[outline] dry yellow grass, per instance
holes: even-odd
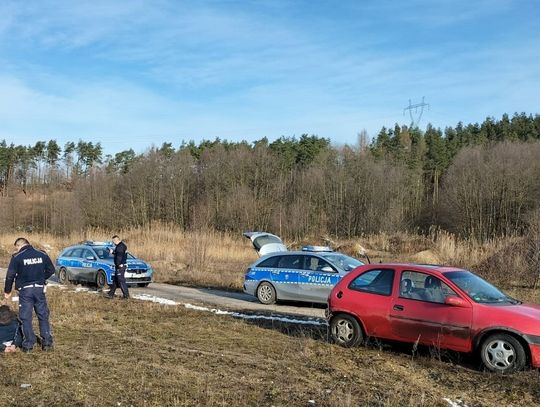
[[[270,323],[262,324],[188,310],[180,306],[165,306],[138,301],[109,301],[94,294],[67,292],[52,288],[48,292],[56,350],[51,353],[36,352],[1,355],[0,405],[37,406],[306,406],[449,406],[442,398],[461,399],[469,406],[533,406],[540,402],[537,384],[540,378],[538,371],[523,372],[503,377],[482,373],[466,365],[438,360],[425,351],[412,357],[409,348],[365,347],[346,349],[326,343],[324,331]],[[21,388],[21,384],[31,384],[31,388]]]
[[[258,258],[249,241],[241,236],[209,230],[185,232],[172,225],[153,224],[146,227],[131,228],[115,232],[122,236],[127,243],[131,252],[151,263],[156,271],[155,277],[156,281],[177,284],[199,285],[236,290],[241,290],[245,269]],[[520,282],[505,270],[491,270],[487,267],[480,267],[485,261],[509,246],[519,241],[515,238],[496,239],[483,243],[472,240],[464,240],[444,231],[433,231],[427,236],[422,236],[403,233],[371,235],[349,240],[337,240],[333,244],[345,253],[359,258],[359,248],[365,248],[372,262],[402,262],[435,263],[458,266],[480,271],[484,276],[500,284],[511,286]],[[109,240],[113,232],[99,229],[90,229],[64,237],[59,237],[44,233],[34,233],[27,235],[32,243],[47,250],[54,259],[63,247],[88,239],[101,240]],[[5,261],[18,234],[6,233],[0,235],[0,250]],[[292,248],[297,248],[303,244],[328,244],[328,237],[305,238],[301,243],[291,242]],[[515,276],[523,277],[518,273],[523,266],[526,260],[516,255],[508,266]]]
[[[56,236],[46,233],[31,233],[26,235],[35,246],[46,250],[55,259],[64,247],[89,239],[94,240],[109,240],[113,233],[117,233],[128,243],[129,251],[150,263],[156,271],[156,281],[180,284],[196,284],[229,289],[241,289],[244,269],[256,259],[257,255],[248,240],[242,237],[214,231],[185,232],[173,226],[159,224],[146,227],[131,228],[113,232],[100,229],[92,229],[62,237]],[[0,251],[5,263],[13,248],[13,243],[20,233],[5,233],[0,235]]]

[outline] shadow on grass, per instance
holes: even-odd
[[[243,319],[247,324],[254,325],[266,329],[270,329],[292,337],[298,338],[300,337],[313,339],[319,341],[326,342],[330,341],[328,325],[323,324],[322,320],[320,324],[310,324],[299,322],[288,322],[279,320],[277,316],[276,319],[268,320],[270,319]],[[299,321],[303,321],[301,318],[293,317]]]
[[[292,306],[300,308],[309,308],[322,309],[326,309],[327,305],[326,303],[312,303],[308,302],[290,301],[278,300],[277,305]]]
[[[478,358],[475,355],[462,353],[455,351],[445,349],[435,346],[420,345],[402,342],[378,339],[369,337],[365,343],[366,348],[377,349],[392,354],[401,355],[418,361],[419,364],[435,360],[443,363],[447,363],[460,366],[464,368],[477,371],[481,369],[481,365]]]
[[[478,358],[473,355],[442,349],[434,346],[427,346],[388,340],[381,340],[377,338],[368,337],[361,347],[372,350],[378,350],[386,353],[389,355],[393,354],[403,356],[415,360],[420,364],[430,363],[435,360],[441,362],[459,366],[467,369],[476,371],[481,370]],[[286,322],[278,320],[246,319],[245,322],[251,325],[255,325],[262,328],[277,331],[285,335],[297,338],[308,338],[322,342],[332,343],[329,326],[325,325],[310,325],[302,323]],[[340,346],[336,344],[332,346]]]

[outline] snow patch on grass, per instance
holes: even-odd
[[[251,314],[239,313],[241,312],[228,311],[189,304],[190,303],[185,303],[184,306],[186,308],[199,311],[209,312],[213,313],[217,315],[228,315],[237,318],[248,320],[262,320],[277,321],[281,322],[297,324],[314,325],[326,325],[326,323],[319,320],[309,319],[300,319],[292,318],[281,316],[274,316]]]
[[[443,400],[447,402],[451,407],[467,407],[467,405],[462,401],[458,399],[455,401],[452,400],[448,398],[443,398]]]
[[[146,294],[137,294],[132,296],[132,298],[137,299],[144,301],[148,301],[165,305],[178,305],[178,303],[172,300],[167,299],[150,295]]]

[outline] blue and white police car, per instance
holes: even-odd
[[[56,261],[56,275],[59,281],[63,284],[70,282],[88,282],[96,284],[100,289],[107,284],[111,285],[115,269],[113,256],[109,250],[115,248],[111,242],[86,241],[80,244],[71,246],[64,249]],[[128,268],[125,274],[126,282],[130,285],[137,285],[141,287],[147,287],[152,281],[154,272],[149,264],[128,253],[128,258],[127,260]]]
[[[289,251],[278,236],[262,232],[248,232],[243,235],[251,239],[254,247],[263,256],[247,268],[244,278],[244,292],[257,297],[262,304],[272,304],[279,300],[302,301],[316,303],[326,303],[331,290],[345,274],[364,263],[356,259],[323,246],[306,246],[300,251]]]

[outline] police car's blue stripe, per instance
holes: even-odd
[[[318,283],[298,282],[279,281],[272,281],[273,283],[280,284],[291,284],[308,285],[327,286],[333,286],[338,283],[332,283],[328,284]]]
[[[318,272],[310,272],[305,270],[289,269],[253,268],[246,276],[246,280],[254,280],[269,279],[274,283],[279,285],[284,284],[312,285],[315,286],[333,286],[338,283],[341,278],[341,275],[325,275],[321,274],[314,276],[312,274]],[[309,277],[316,278],[318,277],[323,278],[329,282],[312,282],[306,281]],[[290,274],[294,274],[298,280],[290,281],[285,277]]]

